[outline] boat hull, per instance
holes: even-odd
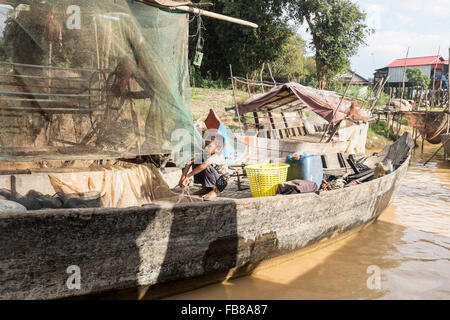
[[[411,126],[419,130],[419,133],[429,142],[433,144],[437,144],[441,143],[440,135],[446,132],[448,119],[449,115],[443,112],[431,111],[428,112],[424,111],[414,111],[412,112],[404,112],[405,117],[409,124]]]
[[[448,154],[446,155],[450,155],[450,141],[447,140],[450,140],[450,134],[443,134],[442,136],[441,134],[441,139],[446,153]]]
[[[0,299],[50,299],[72,297],[130,288],[151,286],[213,274],[227,274],[229,270],[244,271],[264,260],[307,247],[372,222],[377,219],[389,204],[408,168],[409,156],[394,173],[358,186],[328,192],[283,196],[161,206],[153,205],[139,208],[58,210],[3,214],[0,218],[0,272],[1,278]],[[73,271],[70,266],[80,267],[80,289],[71,289],[67,286]]]

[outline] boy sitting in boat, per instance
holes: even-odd
[[[202,189],[194,193],[196,195],[203,195],[203,200],[210,200],[219,197],[221,192],[226,188],[229,178],[228,167],[224,156],[218,149],[217,142],[217,136],[209,135],[205,140],[205,149],[203,153],[195,158],[188,162],[183,170],[182,175],[179,182],[179,186],[184,189],[188,186],[190,178],[194,176],[194,183],[202,185]],[[188,173],[191,167],[192,167],[192,171]]]

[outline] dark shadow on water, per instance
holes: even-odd
[[[431,234],[384,221],[379,221],[349,239],[313,253],[260,272],[250,277],[232,280],[225,284],[218,284],[176,296],[171,299],[206,299],[235,299],[239,300],[254,299],[312,300],[319,299],[408,299],[449,298],[450,272],[450,238],[441,235]],[[379,268],[381,275],[381,289],[368,288],[368,279],[375,274],[367,268],[372,267]]]

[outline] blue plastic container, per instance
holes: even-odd
[[[323,166],[321,156],[312,155],[310,152],[305,152],[307,153],[302,154],[300,160],[287,159],[286,163],[290,165],[288,172],[287,181],[297,180],[296,179],[312,181],[318,185],[318,189],[322,185],[322,181],[324,177],[323,172]]]

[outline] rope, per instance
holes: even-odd
[[[204,26],[201,14],[202,10],[201,9],[199,13],[194,13],[194,17],[193,18],[189,20],[189,23],[193,22],[197,17],[197,29],[195,34],[193,35],[189,35],[190,38],[194,38],[198,36],[198,39],[196,49],[198,51],[202,51],[204,43],[204,39],[202,36],[202,30],[206,30],[206,28]]]
[[[177,202],[176,204],[182,203],[181,202],[186,195],[191,201],[193,198],[190,193],[190,187],[188,186],[187,185],[186,189],[183,189],[178,201]]]

